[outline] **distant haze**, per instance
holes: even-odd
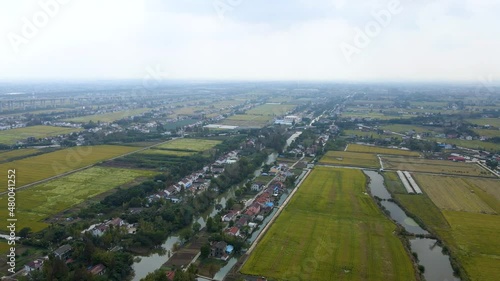
[[[355,81],[465,81],[489,83],[500,80],[500,16],[500,1],[492,0],[399,0],[194,0],[26,0],[26,1],[0,1],[0,80],[19,79],[152,79],[287,80]]]

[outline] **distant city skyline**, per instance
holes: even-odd
[[[497,84],[500,79],[500,38],[498,34],[500,2],[492,0],[431,1],[389,0],[356,1],[338,0],[279,0],[275,1],[255,0],[104,0],[41,0],[37,1],[1,1],[0,9],[0,80],[112,80],[116,79],[163,80],[317,81],[360,82],[463,82]]]

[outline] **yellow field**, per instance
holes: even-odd
[[[473,188],[464,178],[458,177],[450,177],[429,175],[415,174],[415,179],[421,188],[440,209],[447,210],[470,212],[480,213],[497,214],[494,210],[476,194]],[[500,182],[496,181],[497,188],[500,188]]]
[[[0,131],[0,143],[5,144],[13,144],[17,141],[24,140],[29,137],[41,138],[55,136],[59,135],[68,134],[75,132],[81,131],[81,129],[73,128],[62,127],[48,126],[33,126]]]
[[[273,280],[312,280],[317,281],[330,280],[411,281],[416,279],[414,270],[402,243],[394,233],[396,227],[381,211],[370,196],[366,194],[366,178],[360,170],[316,167],[299,188],[290,202],[258,243],[241,270],[245,274],[256,276],[264,276]]]
[[[375,154],[355,152],[333,151],[329,151],[320,159],[320,164],[336,165],[347,166],[363,167],[370,168],[379,168],[380,166],[378,158]]]
[[[437,234],[459,263],[470,281],[496,281],[500,275],[500,241],[497,236],[500,231],[500,202],[498,198],[500,187],[500,181],[495,179],[484,179],[480,178],[415,175],[416,180],[425,192],[420,196],[406,195],[400,182],[398,188],[390,188],[398,202],[404,206],[409,212],[419,218],[432,232]],[[490,214],[480,213],[488,210]],[[466,212],[456,210],[466,210]]]
[[[466,181],[470,184],[474,185],[485,192],[492,196],[497,200],[500,201],[500,184],[499,180],[495,179],[487,179],[471,178],[467,178]]]
[[[99,146],[77,147],[57,151],[37,156],[30,157],[7,163],[0,164],[0,171],[6,171],[9,169],[16,169],[16,186],[18,187],[41,180],[103,161],[112,158],[140,149],[137,147],[103,145]]]
[[[413,151],[404,150],[398,149],[393,149],[380,147],[363,145],[355,144],[349,144],[347,150],[347,151],[352,152],[358,152],[369,153],[380,154],[397,155],[412,156],[416,156],[416,157],[420,156],[420,153]]]
[[[41,153],[41,151],[37,149],[18,149],[9,151],[1,152],[0,155],[0,162],[9,161],[10,159],[27,156],[35,154]]]
[[[410,157],[394,157],[384,156],[382,157],[384,168],[389,169],[402,170],[414,172],[421,172],[436,173],[467,176],[481,176],[494,177],[491,173],[481,168],[477,165],[473,163],[466,163],[443,160],[433,160]]]

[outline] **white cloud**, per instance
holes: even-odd
[[[404,11],[393,17],[390,25],[382,30],[360,54],[354,57],[352,63],[348,64],[338,46],[342,42],[352,42],[355,28],[362,28],[373,19],[370,12],[387,8],[389,0],[364,1],[318,0],[316,8],[311,1],[298,0],[283,2],[242,1],[223,22],[218,18],[211,5],[201,4],[193,0],[184,5],[177,1],[88,0],[82,1],[73,0],[32,40],[22,48],[19,54],[15,55],[5,35],[0,41],[0,78],[142,78],[148,66],[159,65],[174,78],[251,79],[384,80],[473,80],[480,76],[500,73],[500,41],[495,30],[500,23],[493,11],[498,11],[498,4],[493,0],[433,1],[401,1]],[[0,4],[0,34],[5,34],[21,29],[21,17],[31,17],[38,7],[35,1],[12,3],[5,1]],[[272,13],[284,12],[274,17]]]

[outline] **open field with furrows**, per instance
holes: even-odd
[[[348,152],[356,152],[371,153],[378,154],[397,155],[412,156],[416,156],[416,157],[420,156],[420,153],[413,151],[399,149],[395,149],[380,147],[363,145],[355,144],[349,144],[348,148],[347,149]]]
[[[437,207],[444,210],[448,210],[470,212],[481,213],[496,214],[495,210],[480,198],[476,193],[474,189],[475,187],[467,182],[465,178],[457,177],[451,177],[428,175],[418,174],[414,174],[415,179],[420,187],[431,199]],[[496,185],[497,188],[500,188],[500,182],[491,180],[491,183]]]
[[[367,153],[354,152],[334,151],[328,151],[321,159],[319,163],[321,164],[334,165],[349,166],[371,168],[379,168],[380,166],[379,160],[375,154]]]
[[[394,172],[384,172],[385,183],[394,197],[404,208],[421,222],[430,230],[442,239],[446,247],[450,250],[461,266],[470,281],[495,281],[500,274],[498,263],[500,257],[500,241],[497,237],[500,230],[500,216],[492,214],[483,214],[475,212],[467,212],[440,210],[428,196],[427,193],[417,196],[405,194],[404,188]],[[492,195],[497,194],[499,188],[497,179],[461,178],[472,186],[471,190],[482,200],[498,213],[500,208],[500,200]],[[491,189],[488,193],[482,190]]]
[[[366,178],[360,170],[316,167],[301,186],[285,209],[273,224],[251,254],[241,271],[245,274],[268,277],[272,280],[385,280],[415,280],[414,270],[401,242],[393,233],[395,225],[383,215],[370,196],[366,194]]]
[[[158,155],[179,156],[188,156],[192,155],[196,153],[195,151],[182,151],[174,150],[156,149],[150,149],[136,153],[139,155],[141,154],[146,155]]]
[[[7,163],[0,164],[0,170],[5,171],[9,169],[16,169],[16,186],[18,187],[55,176],[80,168],[90,165],[140,149],[136,147],[102,145],[98,146],[78,147],[65,149],[36,156],[26,158]]]
[[[486,126],[488,125],[493,126],[499,128],[500,126],[500,118],[480,118],[476,119],[466,119],[466,121],[472,124],[476,124],[482,126]]]
[[[263,104],[247,111],[246,112],[247,115],[262,115],[277,116],[281,116],[285,115],[296,107],[296,105],[286,104]]]
[[[123,184],[130,182],[139,177],[147,177],[155,174],[149,171],[97,167],[93,167],[67,176],[40,184],[24,190],[18,191],[16,195],[16,208],[17,228],[30,227],[34,231],[38,231],[48,226],[42,221],[51,216],[104,192],[117,187]],[[0,211],[0,219],[5,221],[8,217],[8,209],[3,207]],[[7,207],[7,196],[3,194],[0,198],[0,204]]]
[[[208,150],[221,143],[221,141],[216,140],[194,139],[183,138],[181,139],[176,139],[166,143],[153,147],[159,149],[174,150],[199,152]]]
[[[38,149],[15,149],[17,150],[12,150],[8,151],[0,152],[0,162],[7,162],[13,159],[20,158],[43,153],[43,151]]]
[[[40,126],[35,126],[20,128],[13,129],[0,131],[0,143],[5,144],[13,144],[17,141],[24,140],[29,137],[42,138],[60,135],[69,134],[75,132],[81,131],[81,129],[73,128],[61,127],[38,125]]]
[[[146,112],[152,110],[148,108],[141,108],[139,109],[134,109],[115,112],[111,113],[94,115],[90,115],[67,119],[64,121],[79,123],[87,123],[91,121],[96,122],[100,121],[101,122],[113,122],[127,117],[139,115]]]
[[[391,169],[408,171],[413,172],[423,172],[430,173],[469,176],[475,176],[494,177],[491,173],[479,167],[477,164],[471,163],[456,162],[444,160],[434,160],[411,157],[397,157],[381,156],[385,170],[386,169]]]

